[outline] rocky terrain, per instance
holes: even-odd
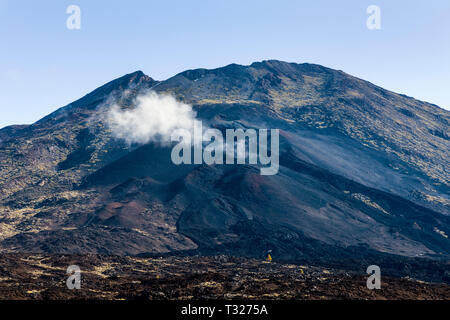
[[[342,72],[317,65],[289,63],[271,60],[244,66],[234,64],[213,70],[199,69],[186,71],[164,81],[157,81],[139,71],[112,81],[31,125],[12,126],[0,129],[0,251],[5,253],[134,255],[229,255],[260,259],[269,249],[280,261],[311,262],[339,269],[359,271],[362,260],[376,264],[390,262],[392,275],[405,276],[408,272],[415,278],[429,281],[449,282],[447,269],[450,252],[450,236],[449,112],[434,105],[388,91]],[[211,128],[275,128],[280,129],[280,170],[276,176],[261,176],[257,165],[174,165],[170,158],[170,148],[156,143],[130,144],[113,136],[104,116],[113,102],[125,110],[133,110],[137,96],[149,91],[170,95],[192,106],[200,119]]]
[[[306,299],[345,299],[372,300],[376,299],[439,300],[450,299],[450,289],[448,285],[426,283],[406,278],[401,279],[386,277],[382,277],[381,289],[368,290],[366,284],[367,276],[340,270],[292,264],[269,263],[263,260],[236,258],[223,256],[205,257],[185,257],[151,258],[107,256],[93,255],[36,255],[30,256],[15,254],[1,255],[2,263],[0,270],[0,299],[29,299],[38,300],[47,299],[56,300],[60,299],[143,300],[170,300],[215,299],[239,300]],[[66,268],[73,264],[79,265],[81,272],[81,289],[69,290],[66,285]]]

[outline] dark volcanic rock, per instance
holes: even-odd
[[[0,130],[0,250],[13,252],[135,254],[226,254],[259,257],[271,249],[279,259],[294,261],[311,261],[355,270],[355,259],[382,261],[398,259],[393,270],[415,263],[417,257],[435,259],[416,265],[423,278],[432,277],[433,271],[445,268],[450,253],[448,133],[450,114],[437,106],[388,91],[342,72],[316,65],[263,61],[248,66],[232,65],[212,70],[201,69],[186,71],[160,83],[138,71],[106,84],[77,101],[56,111],[33,125],[8,127]],[[250,165],[176,166],[170,160],[170,148],[152,144],[130,146],[113,138],[102,117],[112,99],[124,108],[133,108],[134,97],[148,89],[173,96],[193,106],[199,118],[212,128],[280,128],[280,172],[274,176],[260,176],[258,167]]]
[[[117,300],[143,300],[240,299],[250,300],[257,299],[271,300],[286,299],[312,300],[325,299],[382,300],[386,299],[417,300],[450,300],[450,285],[425,283],[407,278],[399,279],[383,276],[381,290],[369,290],[366,286],[366,276],[360,273],[302,265],[273,263],[269,263],[259,260],[229,257],[225,256],[199,257],[143,258],[91,255],[84,256],[72,255],[30,255],[9,254],[0,256],[2,263],[0,270],[0,300],[39,300],[84,299]],[[81,290],[68,290],[66,286],[66,268],[72,264],[79,265],[81,272]]]

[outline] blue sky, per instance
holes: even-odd
[[[232,63],[246,64],[266,59],[316,63],[341,70],[391,90],[437,104],[450,110],[450,0],[421,1],[387,0],[327,0],[306,1],[296,0],[259,1],[247,0],[159,1],[70,0],[36,1],[0,0],[0,127],[12,124],[31,123],[111,80],[136,70],[141,70],[155,79],[163,80],[187,69],[220,67]],[[367,15],[366,8],[373,3],[381,8],[381,30],[369,30],[366,26]],[[73,4],[81,7],[81,30],[68,30],[66,8]]]

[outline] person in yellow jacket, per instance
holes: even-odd
[[[272,255],[271,257],[272,250],[268,250],[267,253],[266,262],[272,262]]]

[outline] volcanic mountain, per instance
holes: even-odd
[[[389,91],[340,71],[313,64],[300,64],[269,60],[245,66],[234,64],[211,70],[204,69],[188,70],[164,81],[157,81],[138,71],[110,82],[31,125],[12,126],[0,129],[0,250],[6,252],[132,254],[150,255],[167,254],[225,254],[261,258],[271,249],[274,259],[316,261],[347,267],[361,260],[426,258],[430,261],[447,261],[450,254],[450,217],[449,132],[450,112],[431,104]],[[275,128],[280,129],[280,170],[275,176],[261,176],[257,165],[174,165],[170,157],[171,147],[155,143],[129,144],[114,137],[103,116],[112,100],[124,109],[134,109],[136,97],[150,90],[161,95],[167,94],[193,107],[198,117],[211,128]]]

